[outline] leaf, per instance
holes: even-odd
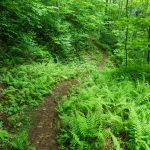
[[[10,134],[5,130],[0,130],[0,139],[4,140],[5,138],[9,138],[10,136]]]

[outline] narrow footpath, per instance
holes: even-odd
[[[29,140],[36,149],[37,150],[58,150],[59,148],[56,137],[57,137],[57,132],[56,128],[57,124],[58,114],[56,110],[57,105],[56,101],[60,99],[62,99],[62,97],[67,95],[70,89],[77,85],[78,82],[77,79],[73,79],[71,80],[66,80],[62,82],[55,85],[52,90],[51,96],[45,98],[45,99],[41,105],[38,108],[35,113],[35,117],[34,117],[32,126],[29,131]],[[101,51],[103,55],[102,60],[99,66],[99,69],[102,70],[106,63],[107,59],[107,55],[104,49],[102,49],[98,46],[97,46]]]

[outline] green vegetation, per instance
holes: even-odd
[[[31,64],[16,65],[18,66],[11,68],[7,67],[3,67],[1,70],[0,83],[1,89],[1,95],[0,99],[2,100],[0,104],[0,115],[2,120],[0,122],[0,134],[1,144],[2,148],[7,149],[9,144],[12,148],[23,149],[30,148],[30,144],[27,139],[28,133],[28,129],[30,125],[31,121],[30,110],[33,109],[33,110],[40,104],[42,99],[46,96],[50,94],[51,89],[55,84],[64,80],[76,78],[80,75],[81,76],[86,70],[88,63],[96,64],[98,59],[101,58],[100,52],[98,55],[98,50],[95,49],[93,54],[85,53],[81,55],[82,60],[82,64],[79,65],[78,61],[75,63],[71,62],[68,64],[54,63],[53,61],[38,63],[39,62],[34,62]],[[84,60],[82,55],[88,55]]]
[[[12,132],[16,131],[19,133],[22,129],[23,131],[24,126],[28,126],[30,122],[30,118],[27,114],[26,112],[30,110],[32,108],[38,106],[41,101],[43,97],[50,93],[51,87],[58,82],[60,82],[69,78],[73,78],[77,76],[83,72],[84,66],[79,67],[75,64],[64,65],[52,63],[53,62],[48,62],[50,63],[35,63],[27,65],[22,65],[8,70],[8,68],[3,68],[2,72],[3,72],[0,77],[2,90],[1,93],[1,98],[2,100],[0,105],[0,109],[1,115],[3,122],[1,122],[1,127],[5,127],[12,128]],[[2,141],[5,137],[6,139],[10,137],[8,133],[4,130],[0,130],[2,133],[0,134],[2,139]]]
[[[95,39],[99,37],[96,30],[100,31],[99,30],[102,25],[101,20],[102,22],[103,17],[100,11],[99,11],[101,4],[96,1],[91,2],[89,1],[69,1],[63,0],[59,1],[53,0],[52,1],[36,0],[31,1],[29,0],[18,1],[8,0],[3,0],[0,2],[1,14],[0,16],[1,20],[1,25],[0,32],[2,37],[0,41],[2,47],[3,53],[8,54],[6,55],[2,54],[1,61],[10,58],[13,54],[15,60],[18,58],[22,63],[22,59],[30,59],[34,60],[46,58],[49,51],[56,60],[57,57],[65,59],[72,59],[71,56],[77,55],[80,50],[86,49],[90,49],[87,47],[91,47],[90,41],[90,36],[94,36]],[[21,56],[21,60],[17,57]]]
[[[61,127],[59,139],[61,146],[65,149],[69,146],[70,149],[79,149],[83,150],[88,149],[119,149],[149,149],[150,145],[150,116],[149,118],[150,108],[149,104],[150,96],[150,86],[147,80],[139,79],[144,76],[144,74],[149,73],[150,68],[149,66],[146,73],[146,70],[139,74],[134,70],[135,78],[132,77],[132,71],[130,75],[131,68],[126,68],[126,71],[120,70],[108,70],[103,72],[97,71],[97,68],[90,69],[90,76],[86,80],[81,83],[80,87],[73,91],[68,97],[63,104],[60,104],[59,107],[60,117],[62,122]]]
[[[61,149],[77,149],[81,150],[112,149],[124,149],[135,150],[150,149],[150,103],[150,36],[150,4],[149,0],[53,0],[49,1],[45,0],[0,0],[0,67],[0,149],[5,150],[34,150],[34,147],[28,138],[29,130],[32,119],[31,115],[42,102],[45,97],[51,94],[51,90],[56,84],[66,80],[79,79],[80,81],[78,86],[72,90],[70,94],[64,98],[62,102],[58,100],[59,104],[57,109],[60,117],[58,128],[59,129],[58,140]],[[109,56],[104,69],[100,71],[99,68],[101,64],[105,63],[105,53]]]

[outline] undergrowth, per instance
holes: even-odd
[[[84,68],[83,66],[79,66],[76,64],[68,64],[64,65],[59,63],[48,62],[50,63],[35,63],[23,65],[11,68],[12,69],[3,67],[1,70],[0,83],[0,93],[1,91],[0,98],[0,119],[1,117],[0,126],[0,144],[3,149],[7,149],[9,144],[13,147],[20,144],[14,144],[14,141],[18,142],[17,138],[24,140],[18,149],[26,149],[27,143],[25,145],[27,138],[23,137],[28,133],[24,131],[29,125],[30,121],[30,116],[26,113],[33,108],[37,107],[41,101],[43,97],[50,93],[51,88],[58,82],[78,76],[78,74],[81,74]]]
[[[148,78],[144,77],[144,75],[149,75],[149,66],[144,70],[140,71],[136,70],[144,67],[134,67],[125,68],[112,70],[107,70],[103,72],[97,71],[97,68],[92,68],[89,70],[90,74],[88,78],[84,81],[82,81],[80,86],[67,97],[63,103],[59,105],[58,110],[60,114],[61,123],[60,128],[60,132],[58,138],[58,140],[61,146],[61,149],[74,149],[83,150],[110,149],[119,150],[123,149],[136,150],[143,150],[141,149],[150,150],[150,107],[149,103],[150,99],[150,87]],[[132,77],[134,74],[134,78]]]
[[[28,141],[28,129],[30,125],[31,121],[31,117],[30,113],[32,109],[32,111],[41,103],[42,99],[51,93],[51,90],[54,85],[59,82],[80,76],[86,71],[88,67],[87,64],[96,64],[98,59],[100,62],[101,54],[96,48],[91,50],[94,51],[90,53],[88,52],[81,55],[81,60],[77,59],[73,61],[66,63],[59,62],[55,63],[49,58],[50,60],[47,59],[39,62],[35,62],[31,61],[31,63],[27,62],[21,63],[14,60],[15,63],[12,63],[12,61],[8,61],[8,67],[3,66],[0,70],[0,128],[0,148],[7,150],[12,149],[17,149],[21,150],[28,149],[33,149],[31,145]],[[90,58],[85,58],[85,55],[90,55]]]

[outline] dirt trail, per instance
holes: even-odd
[[[108,57],[105,49],[103,48],[97,43],[93,40],[94,41],[92,41],[95,46],[102,52],[102,59],[99,65],[99,69],[102,70],[104,69],[102,68],[104,68]]]
[[[56,120],[58,117],[58,115],[56,109],[57,103],[57,99],[66,95],[67,95],[68,92],[70,88],[71,88],[77,84],[77,80],[73,79],[71,80],[66,80],[60,83],[56,84],[52,90],[51,96],[45,98],[45,99],[43,102],[36,111],[35,114],[36,114],[34,120],[33,118],[33,123],[32,127],[29,132],[29,140],[36,149],[37,150],[58,150],[59,144],[58,146],[56,138],[57,134],[56,127]]]
[[[99,66],[100,70],[102,70],[104,68],[108,57],[105,50],[103,49],[101,49],[101,51],[103,55],[102,60]]]
[[[62,98],[62,97],[67,95],[69,91],[69,89],[76,85],[77,85],[78,81],[75,79],[71,79],[73,80],[66,80],[62,82],[57,84],[53,87],[51,96],[45,98],[45,99],[41,105],[39,107],[35,113],[35,117],[33,120],[33,124],[30,130],[29,131],[29,140],[37,150],[58,150],[59,148],[59,146],[56,139],[57,133],[56,129],[58,116],[56,109],[57,104],[57,100],[63,99]],[[101,49],[103,56],[102,60],[99,66],[99,69],[102,70],[105,64],[107,59],[107,55],[104,49]]]

